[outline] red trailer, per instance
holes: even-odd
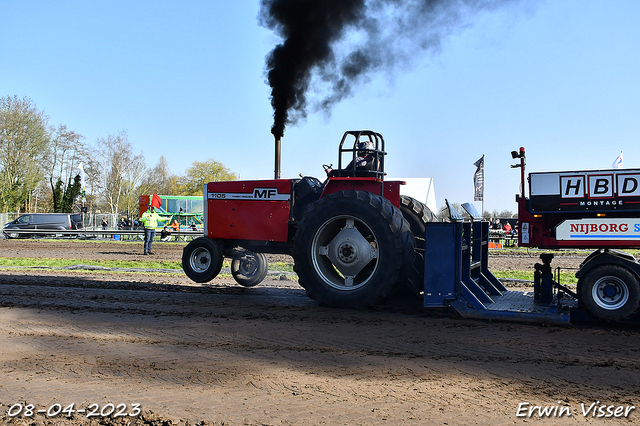
[[[624,248],[640,248],[640,169],[620,169],[544,172],[530,173],[525,182],[525,149],[511,152],[514,159],[520,159],[520,164],[512,166],[521,168],[521,193],[517,195],[519,227],[518,234],[519,246],[549,249],[576,248],[597,249],[583,261],[577,273],[577,298],[581,307],[600,319],[611,320],[621,320],[634,315],[640,307],[640,266],[633,256],[617,249]],[[529,197],[524,193],[527,186],[529,190]]]

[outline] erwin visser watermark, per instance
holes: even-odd
[[[535,418],[573,417],[574,415],[582,415],[583,417],[604,418],[628,418],[636,408],[634,405],[609,405],[596,401],[592,403],[580,403],[579,409],[574,409],[570,406],[562,401],[558,401],[557,405],[533,405],[528,402],[523,402],[519,403],[516,411],[516,417]]]

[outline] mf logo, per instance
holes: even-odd
[[[278,192],[277,188],[254,188],[253,193],[253,197],[259,199],[271,199],[277,197],[278,193]]]
[[[253,197],[252,198],[256,200],[282,201],[288,201],[291,194],[280,194],[277,188],[254,188],[252,193]]]

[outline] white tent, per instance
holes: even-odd
[[[400,185],[400,191],[401,195],[409,196],[417,200],[423,202],[435,215],[438,212],[436,202],[435,190],[432,178],[385,178],[385,180],[392,181],[396,181],[397,180],[406,182],[406,185]]]

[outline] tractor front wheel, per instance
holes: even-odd
[[[322,305],[339,307],[358,308],[372,306],[388,295],[403,271],[413,260],[413,236],[406,221],[399,210],[383,197],[364,191],[351,190],[333,193],[312,204],[300,224],[295,236],[293,254],[295,264],[294,268],[299,277],[299,283],[305,288],[307,295]]]
[[[233,276],[237,283],[245,287],[252,287],[257,285],[263,281],[268,272],[268,262],[264,253],[256,253],[249,251],[245,251],[239,256],[233,259],[231,263],[231,271]]]
[[[208,282],[217,276],[222,267],[223,259],[222,250],[217,242],[207,237],[199,237],[190,242],[183,250],[182,261],[183,270],[190,279],[196,282],[201,283]]]

